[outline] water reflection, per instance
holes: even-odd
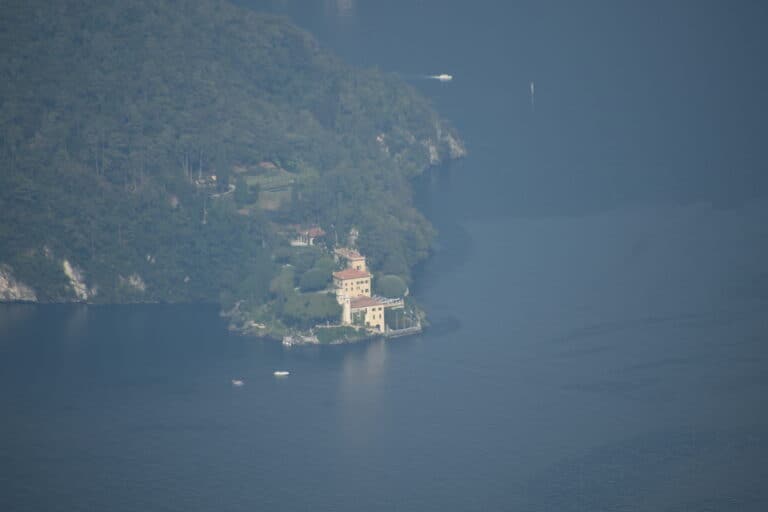
[[[369,343],[364,352],[350,351],[345,355],[342,366],[339,395],[340,399],[340,405],[341,425],[346,439],[354,446],[359,442],[367,442],[369,432],[376,431],[375,427],[379,420],[381,401],[383,397],[382,388],[388,358],[387,353],[387,343],[383,340]]]
[[[356,352],[350,352],[344,357],[342,368],[342,392],[350,399],[354,400],[358,398],[367,399],[370,392],[374,392],[386,367],[387,359],[387,346],[384,340],[369,343],[362,355]]]
[[[18,326],[23,325],[36,310],[36,306],[28,304],[4,304],[0,309],[0,345],[4,345],[6,342],[10,342],[14,337],[13,335]]]
[[[83,339],[85,339],[88,326],[89,312],[89,306],[85,304],[77,304],[71,306],[69,313],[66,319],[66,324],[65,333],[66,331],[65,341],[68,346],[73,348],[81,344]]]

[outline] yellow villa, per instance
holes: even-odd
[[[363,327],[371,331],[385,333],[389,332],[385,320],[385,310],[390,309],[401,309],[405,306],[402,298],[394,299],[372,296],[372,275],[367,269],[365,256],[352,248],[340,247],[334,250],[334,255],[346,265],[345,269],[333,273],[333,282],[336,292],[337,301],[342,307],[341,325],[353,325]]]
[[[336,289],[336,293],[340,303],[343,297],[352,298],[360,296],[371,297],[371,274],[365,270],[360,270],[352,268],[347,268],[333,273],[333,283]]]
[[[378,330],[380,332],[385,332],[385,327],[384,304],[376,298],[360,296],[345,302],[342,322],[348,324],[365,326],[366,328]]]

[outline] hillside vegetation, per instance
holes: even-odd
[[[460,141],[420,95],[396,78],[380,71],[352,69],[320,47],[314,38],[281,18],[257,14],[218,0],[85,0],[53,2],[11,0],[4,3],[0,31],[0,260],[43,301],[86,300],[96,302],[249,300],[253,305],[270,299],[270,284],[281,269],[275,255],[287,244],[281,230],[290,223],[320,224],[333,236],[345,235],[353,225],[360,230],[360,245],[376,269],[408,278],[411,267],[426,256],[434,230],[413,207],[410,180],[429,165],[464,154]],[[65,260],[73,267],[87,294],[79,294],[62,268]],[[284,191],[277,201],[268,197],[270,187]]]

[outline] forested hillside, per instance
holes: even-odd
[[[351,69],[319,46],[313,37],[282,19],[246,11],[224,1],[118,0],[44,2],[11,0],[4,3],[0,27],[0,259],[5,272],[32,288],[40,301],[87,300],[97,302],[164,301],[218,301],[222,294],[265,301],[278,267],[274,256],[286,242],[280,231],[289,223],[316,223],[337,234],[358,227],[361,247],[380,270],[408,277],[410,268],[427,254],[433,230],[412,205],[410,179],[432,163],[464,154],[460,141],[420,95],[394,77],[376,70]],[[268,182],[265,168],[286,179],[287,199],[271,203],[258,193]],[[73,287],[72,272],[84,288]],[[66,276],[64,260],[74,269]]]

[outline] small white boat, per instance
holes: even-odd
[[[240,387],[244,385],[244,381],[239,379],[232,379],[231,382],[232,385],[236,387]]]
[[[273,375],[277,377],[282,377],[290,375],[290,372],[288,371],[275,371],[274,370]]]

